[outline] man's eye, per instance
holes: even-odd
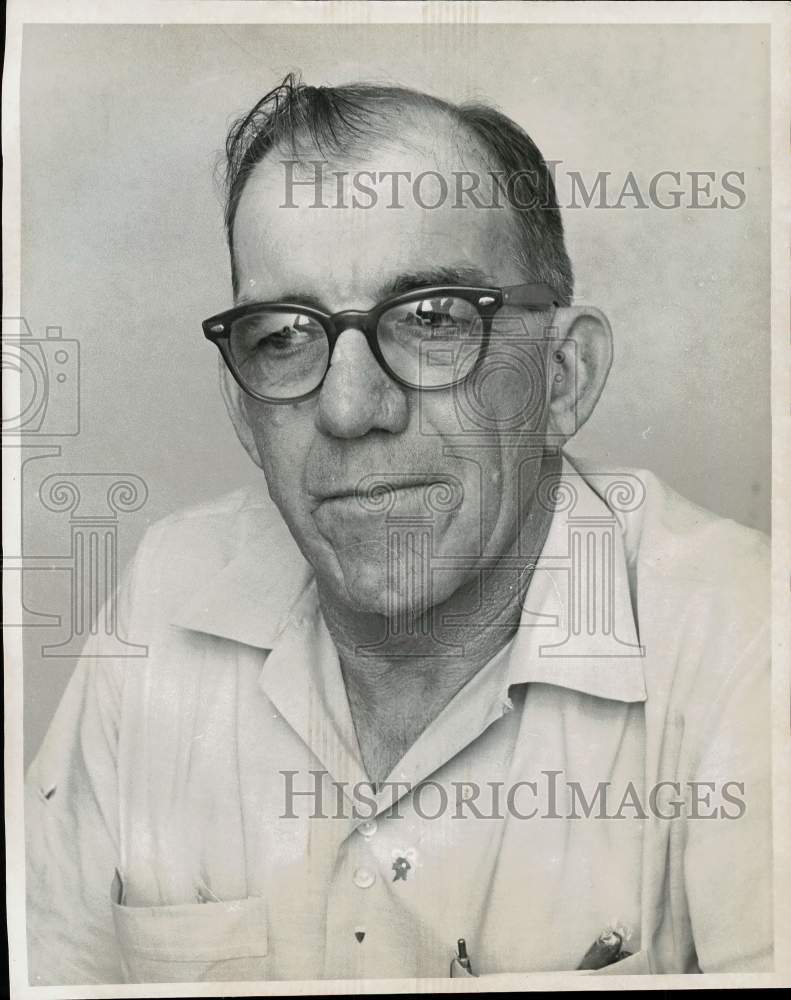
[[[237,326],[237,340],[243,353],[259,353],[278,354],[291,353],[302,349],[324,338],[323,329],[309,316],[278,316],[270,314],[249,318]]]
[[[454,301],[450,299],[434,299],[421,302],[416,311],[417,316],[422,324],[431,327],[454,325],[453,313]]]
[[[453,322],[452,318],[446,313],[430,311],[431,312],[424,312],[422,317],[425,323],[432,326],[444,325],[448,325]]]
[[[298,346],[301,342],[305,342],[310,339],[309,331],[303,330],[299,330],[289,326],[285,326],[280,330],[261,337],[256,345],[260,348],[280,350]]]

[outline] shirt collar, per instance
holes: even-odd
[[[628,702],[646,701],[646,692],[643,666],[644,648],[640,646],[633,608],[623,532],[618,518],[564,454],[558,486],[553,493],[560,498],[525,598],[520,624],[510,648],[506,687],[526,682],[553,684],[603,698]]]
[[[487,672],[492,684],[499,687],[492,701],[506,700],[509,686],[529,682],[550,684],[609,699],[635,703],[646,699],[643,663],[632,606],[622,530],[615,515],[564,455],[556,496],[572,501],[558,504],[526,595],[520,623],[504,671]],[[312,580],[312,571],[278,514],[264,502],[245,506],[240,512],[235,556],[204,586],[199,588],[171,621],[177,626],[230,639],[255,647],[273,649],[296,603]]]
[[[171,625],[218,636],[263,649],[273,649],[298,599],[313,578],[312,569],[302,555],[279,514],[272,504],[263,499],[244,505],[233,522],[234,552],[230,560],[188,599],[171,620]]]

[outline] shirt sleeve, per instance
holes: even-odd
[[[703,972],[772,972],[773,951],[772,920],[771,715],[768,628],[750,647],[734,669],[720,702],[712,706],[711,723],[701,734],[703,747],[691,779],[699,784],[694,792],[697,817],[687,814],[684,871],[690,919],[699,966]]]
[[[112,916],[111,887],[119,862],[119,802],[117,763],[124,664],[130,660],[109,655],[101,636],[92,636],[86,644],[39,751],[25,778],[26,881],[29,981],[32,986],[122,982],[123,978]],[[132,584],[140,558],[139,551],[116,598],[120,635],[127,635]]]

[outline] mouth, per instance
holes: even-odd
[[[398,504],[421,502],[428,510],[437,509],[437,501],[439,506],[452,509],[460,503],[460,483],[439,477],[423,478],[415,476],[398,476],[391,474],[372,474],[364,477],[353,486],[338,486],[314,492],[311,495],[317,506],[336,503],[357,506],[363,512],[374,514],[384,513]]]
[[[344,500],[356,500],[364,505],[376,504],[379,500],[397,495],[418,493],[430,488],[437,483],[434,479],[423,482],[413,482],[401,485],[387,482],[383,479],[374,483],[363,485],[362,483],[352,487],[335,488],[330,491],[312,494],[313,498],[319,503]]]

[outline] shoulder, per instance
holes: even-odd
[[[152,524],[147,530],[142,540],[136,557],[148,573],[160,572],[169,577],[195,573],[200,576],[209,575],[231,559],[249,531],[250,521],[265,521],[266,503],[250,487],[234,491],[215,499],[179,510]]]
[[[193,541],[213,546],[219,543],[230,549],[234,546],[235,537],[242,533],[251,519],[266,523],[270,515],[273,523],[276,510],[266,494],[265,486],[260,489],[247,486],[223,495],[173,512],[150,526],[143,541],[144,545],[163,545],[179,547],[187,546]]]
[[[645,647],[646,684],[655,697],[671,699],[688,717],[696,705],[703,714],[713,703],[728,697],[738,685],[769,676],[770,552],[768,536],[706,510],[686,499],[646,469],[619,469],[601,473],[575,458],[575,463],[593,489],[606,501],[620,525],[630,583],[632,603],[641,644]]]
[[[765,534],[707,510],[682,496],[648,469],[623,468],[601,473],[588,463],[574,461],[590,485],[606,502],[619,522],[627,561],[634,581],[636,600],[643,594],[660,600],[684,602],[694,597],[696,601],[724,608],[732,604],[741,619],[751,619],[755,624],[768,617],[770,552],[769,539]]]
[[[682,726],[685,767],[692,773],[708,770],[715,775],[728,766],[736,773],[752,773],[766,763],[770,715],[770,547],[766,535],[708,511],[686,499],[647,470],[628,470],[644,488],[644,498],[634,509],[618,513],[634,583],[633,601],[641,642],[645,649],[645,679],[653,713],[664,720],[658,731],[663,733],[671,719]]]
[[[129,600],[138,623],[163,622],[178,611],[200,590],[211,589],[216,581],[219,588],[225,570],[239,563],[259,567],[262,574],[301,558],[284,522],[262,484],[262,488],[244,487],[209,501],[176,511],[150,526],[143,537],[129,572]]]
[[[671,604],[678,615],[692,626],[694,614],[702,627],[707,622],[732,633],[735,642],[740,632],[744,644],[769,618],[770,552],[769,539],[765,534],[708,511],[685,498],[649,472],[641,469],[638,474],[647,487],[644,509],[631,526],[627,521],[627,537],[631,529],[634,545],[633,554],[643,591]]]

